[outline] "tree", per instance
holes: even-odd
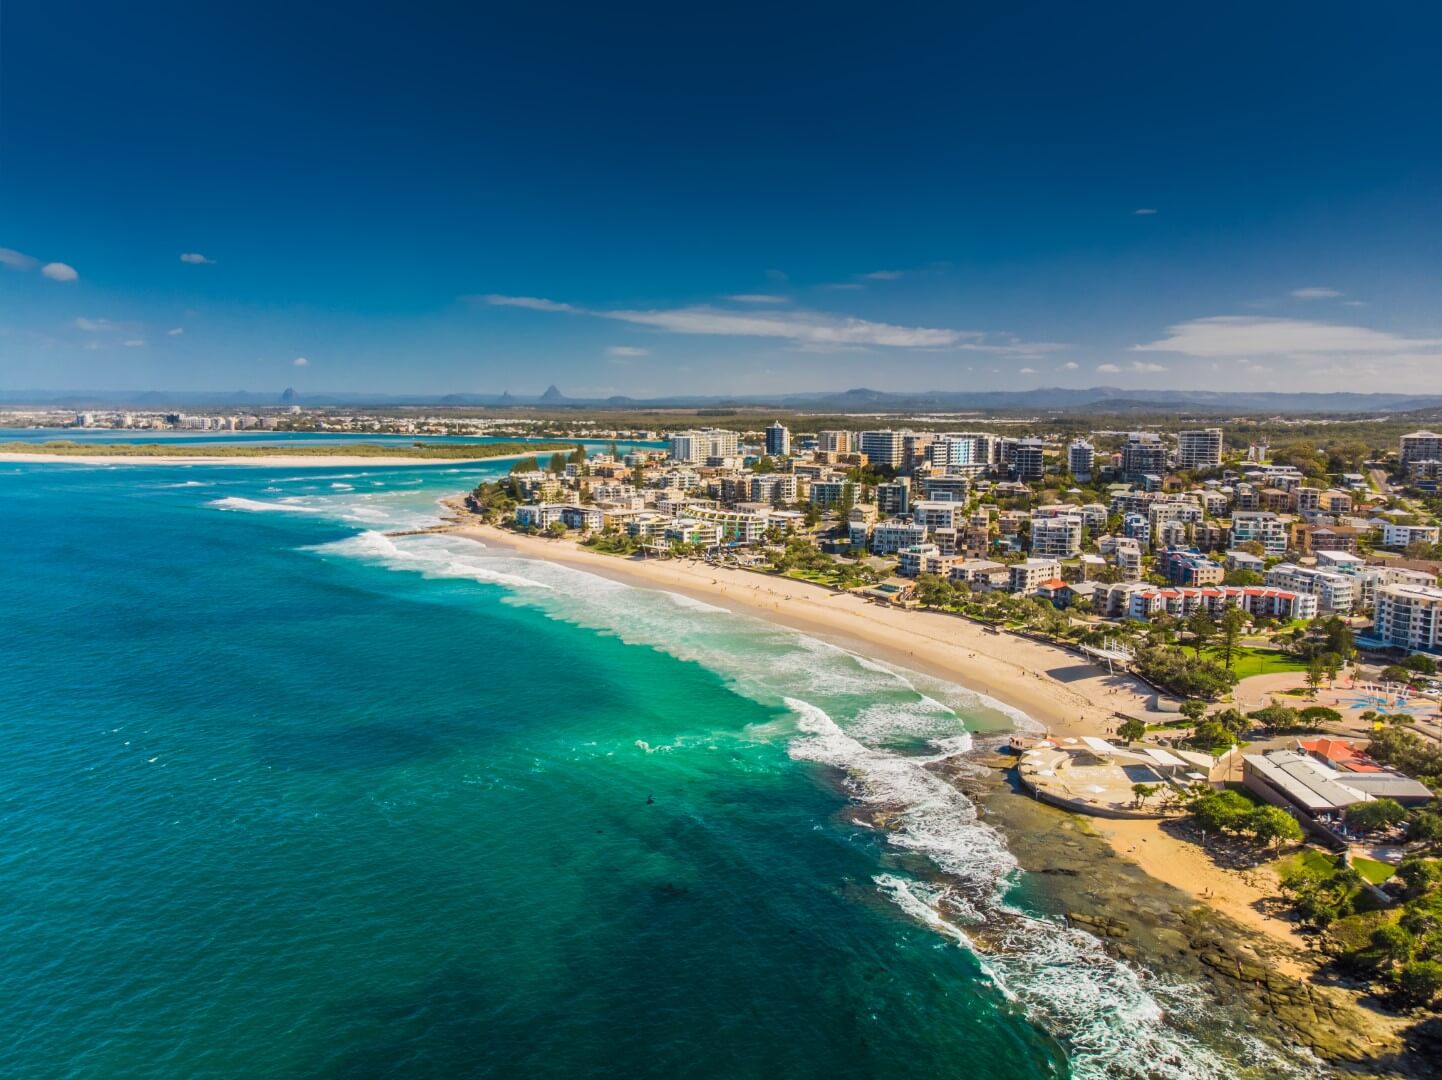
[[[1315,697],[1318,691],[1326,680],[1326,672],[1320,657],[1314,657],[1310,661],[1306,674],[1306,680],[1309,696]]]
[[[1442,992],[1442,963],[1434,960],[1418,960],[1406,964],[1399,973],[1397,982],[1399,994],[1409,1003],[1420,1006],[1429,1006]]]
[[[1197,725],[1192,735],[1187,741],[1191,744],[1215,755],[1219,755],[1234,746],[1237,741],[1236,736],[1215,719],[1209,719]]]
[[[550,473],[559,475],[565,473],[567,461],[566,455],[559,453],[555,453],[550,459],[546,468]]]
[[[1274,703],[1254,711],[1247,715],[1262,727],[1270,731],[1285,731],[1295,729],[1298,725],[1298,712],[1289,707]]]
[[[1400,666],[1410,671],[1429,676],[1435,675],[1437,671],[1437,664],[1433,659],[1421,654],[1414,654],[1402,661]]]
[[[938,574],[921,574],[917,580],[917,598],[924,606],[940,608],[950,606],[954,601],[954,591],[948,579]]]
[[[1198,699],[1187,699],[1182,702],[1179,707],[1180,714],[1194,725],[1198,723],[1206,713],[1207,703]]]
[[[1318,731],[1328,724],[1336,724],[1341,722],[1343,718],[1340,712],[1328,707],[1316,705],[1304,708],[1297,714],[1303,726],[1313,731]]]
[[[551,522],[547,529],[550,534],[555,537],[561,537],[567,534],[567,528],[565,524],[559,520]]]
[[[1348,807],[1344,813],[1345,820],[1348,825],[1363,832],[1373,832],[1392,827],[1406,820],[1408,816],[1407,812],[1397,801],[1387,798],[1377,798],[1364,802],[1354,803]]]
[[[1262,805],[1253,810],[1246,820],[1245,828],[1257,844],[1262,845],[1271,844],[1279,849],[1283,842],[1297,842],[1303,838],[1303,831],[1297,820],[1281,808],[1269,805]]]
[[[1232,667],[1241,633],[1248,620],[1247,614],[1237,607],[1229,607],[1224,613],[1220,621],[1219,634],[1220,642],[1219,649],[1223,666],[1229,671]]]
[[[1146,724],[1135,718],[1128,718],[1119,727],[1117,731],[1118,736],[1129,743],[1142,740],[1146,733]]]
[[[1157,785],[1142,783],[1133,783],[1132,790],[1134,797],[1134,805],[1141,808],[1149,798],[1156,793],[1158,789]]]
[[[1404,964],[1412,959],[1416,941],[1409,932],[1397,924],[1389,923],[1376,928],[1370,936],[1370,946],[1378,961],[1387,966],[1400,963]]]
[[[1199,826],[1211,833],[1239,832],[1245,829],[1256,805],[1238,792],[1231,790],[1213,791],[1209,790],[1192,801],[1190,809]]]
[[[1407,840],[1435,844],[1442,842],[1442,814],[1428,810],[1420,810],[1408,824]]]
[[[1209,613],[1204,609],[1200,608],[1187,618],[1185,625],[1192,638],[1192,644],[1198,658],[1209,641],[1215,637],[1217,632],[1217,625]]]

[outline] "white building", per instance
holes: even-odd
[[[904,460],[905,440],[911,433],[907,431],[894,431],[887,430],[862,431],[859,442],[860,450],[866,454],[869,462],[894,468],[899,467]]]
[[[1428,431],[1419,431],[1401,436],[1399,450],[1400,463],[1404,467],[1415,461],[1429,461],[1442,460],[1442,435]]]
[[[1358,605],[1360,590],[1356,579],[1343,573],[1289,563],[1280,563],[1265,572],[1265,584],[1270,587],[1306,593],[1317,598],[1319,612],[1349,614]]]
[[[1220,467],[1223,445],[1223,433],[1221,428],[1203,429],[1183,430],[1178,433],[1178,465],[1180,469],[1202,470]]]
[[[1374,635],[1390,644],[1407,650],[1433,652],[1442,651],[1442,588],[1400,584],[1383,586],[1377,590],[1374,614]]]
[[[1009,566],[1009,592],[1030,595],[1044,582],[1061,576],[1061,567],[1058,560],[1049,558],[1037,558],[1033,557]]]
[[[1071,443],[1068,448],[1068,470],[1074,478],[1083,483],[1091,481],[1095,463],[1095,450],[1093,444],[1085,439],[1078,438]]]
[[[1030,524],[1030,548],[1033,556],[1058,559],[1070,559],[1080,554],[1085,525],[1084,519],[1080,513],[1060,514],[1033,514]]]
[[[1381,543],[1382,547],[1404,549],[1413,543],[1436,545],[1439,540],[1439,530],[1438,526],[1416,525],[1403,525],[1384,522],[1381,528]]]
[[[1259,511],[1238,511],[1233,513],[1231,543],[1235,546],[1249,542],[1260,543],[1266,556],[1277,557],[1284,555],[1287,549],[1287,530],[1285,522],[1274,513]]]
[[[924,543],[926,539],[926,529],[923,525],[906,521],[892,520],[876,524],[871,535],[871,550],[877,555],[891,555],[911,546]]]
[[[924,526],[928,531],[936,529],[955,529],[965,521],[965,505],[958,502],[942,500],[917,500],[912,504],[911,511],[913,521]]]
[[[767,428],[765,434],[765,441],[766,453],[771,456],[788,456],[791,451],[791,432],[777,420]]]
[[[702,464],[711,459],[722,459],[736,456],[739,448],[739,436],[735,432],[714,428],[676,433],[669,438],[669,450],[671,458],[678,462],[690,464]]]

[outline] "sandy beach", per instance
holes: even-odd
[[[1107,735],[1119,721],[1116,712],[1153,718],[1154,690],[1128,676],[1113,676],[1067,651],[1004,632],[995,633],[968,620],[933,612],[900,610],[800,581],[741,570],[716,568],[698,561],[625,559],[594,552],[568,539],[529,537],[479,523],[462,525],[454,531],[492,547],[568,565],[633,584],[678,592],[737,611],[758,615],[872,657],[959,683],[1023,712],[1055,736]],[[1218,865],[1198,846],[1164,832],[1161,821],[1087,819],[1118,855],[1136,863],[1143,871],[1300,955],[1306,946],[1292,924],[1269,913],[1265,901],[1277,893],[1263,870],[1242,872]],[[1287,973],[1302,977],[1308,966],[1299,958],[1285,963]]]
[[[1026,714],[1056,736],[1105,735],[1121,721],[1117,713],[1147,717],[1156,692],[1128,675],[1111,675],[1073,653],[1004,632],[994,632],[968,620],[940,613],[897,609],[801,581],[737,569],[718,568],[696,560],[625,559],[591,551],[570,540],[529,537],[478,523],[459,526],[455,532],[494,547],[571,566],[638,585],[674,591],[740,612],[759,615],[868,656],[963,685]]]
[[[535,455],[523,454],[471,458],[461,457],[450,458],[391,456],[333,455],[250,455],[222,456],[180,455],[69,455],[38,453],[0,453],[0,463],[57,463],[87,465],[216,465],[267,466],[290,469],[296,468],[453,466],[514,460]]]

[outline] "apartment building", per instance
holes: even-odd
[[[1319,612],[1345,614],[1350,612],[1358,605],[1359,591],[1357,579],[1342,573],[1290,563],[1280,563],[1266,571],[1264,581],[1267,586],[1312,594],[1317,599]]]
[[[1404,525],[1384,522],[1381,527],[1381,546],[1389,548],[1404,549],[1414,543],[1421,543],[1435,545],[1439,542],[1439,530],[1438,526],[1422,525]]]
[[[1233,513],[1231,542],[1235,545],[1252,542],[1259,543],[1267,557],[1281,557],[1287,551],[1287,532],[1286,523],[1274,513],[1259,511],[1238,511]]]
[[[911,521],[893,520],[878,523],[872,531],[870,539],[872,553],[879,555],[893,555],[908,547],[926,542],[926,527]]]
[[[1287,621],[1316,618],[1318,610],[1316,598],[1308,594],[1283,590],[1255,587],[1210,586],[1201,588],[1146,588],[1132,591],[1127,598],[1126,618],[1145,622],[1161,611],[1176,617],[1186,617],[1200,610],[1218,618],[1228,607],[1237,607],[1254,617],[1264,617]]]
[[[772,504],[778,502],[792,503],[796,501],[798,488],[796,476],[782,473],[767,473],[751,476],[748,487],[748,497],[750,501]]]
[[[1430,586],[1395,584],[1382,586],[1377,590],[1374,614],[1374,636],[1394,646],[1412,651],[1442,652],[1442,589]]]
[[[1442,435],[1428,431],[1419,431],[1401,436],[1399,443],[1399,454],[1400,464],[1405,468],[1414,462],[1442,460]]]
[[[1178,448],[1177,461],[1179,469],[1204,470],[1220,467],[1223,445],[1223,433],[1221,428],[1203,429],[1183,430],[1178,433]]]
[[[906,439],[912,432],[888,430],[863,431],[860,435],[859,448],[871,464],[899,468],[905,459]]]
[[[1090,482],[1095,468],[1095,449],[1092,443],[1085,439],[1078,438],[1068,445],[1067,456],[1068,470],[1077,481],[1084,483]]]
[[[1030,526],[1030,546],[1032,554],[1037,557],[1061,559],[1071,559],[1080,554],[1085,525],[1084,519],[1080,513],[1069,513],[1055,514],[1039,512],[1032,515]]]
[[[1061,576],[1061,567],[1058,560],[1050,558],[1039,558],[1033,557],[1008,566],[1008,581],[1009,591],[1015,594],[1031,595],[1042,583]]]
[[[875,492],[876,505],[881,512],[894,515],[907,514],[911,505],[911,482],[909,477],[898,477],[893,481],[877,485]]]
[[[1168,470],[1168,453],[1166,445],[1158,434],[1149,432],[1135,432],[1128,435],[1121,449],[1121,466],[1124,477],[1131,481],[1136,481],[1147,475],[1162,475]]]
[[[1037,482],[1042,480],[1045,474],[1044,455],[1044,444],[1042,439],[1016,439],[1012,452],[1012,462],[1013,474],[1019,482]]]
[[[739,446],[739,436],[735,432],[714,428],[676,433],[671,436],[669,442],[670,457],[677,462],[691,464],[702,464],[712,459],[723,459],[737,456]]]
[[[818,433],[818,451],[825,453],[851,453],[857,450],[855,432],[840,430],[824,430]]]
[[[767,427],[765,434],[765,446],[767,455],[775,457],[789,455],[791,451],[791,432],[777,420]]]

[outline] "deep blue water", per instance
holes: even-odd
[[[1009,721],[977,697],[705,605],[491,552],[456,536],[387,538],[381,530],[430,520],[437,499],[505,467],[386,469],[0,465],[0,656],[6,746],[1,767],[0,1075],[21,1077],[884,1076],[949,1077],[1116,1075],[1178,1043],[1137,981],[1081,936],[1041,925],[1008,956],[981,961],[957,939],[965,911],[985,920],[1014,874],[999,839],[917,762]],[[901,811],[892,836],[850,822],[847,811],[869,801]]]

